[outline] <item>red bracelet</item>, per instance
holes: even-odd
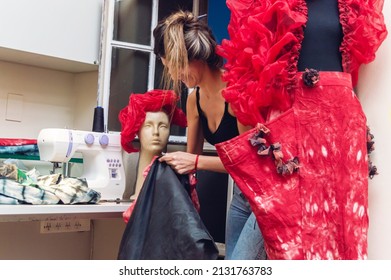
[[[197,168],[199,156],[197,153],[195,161],[194,173],[196,170],[197,172]]]

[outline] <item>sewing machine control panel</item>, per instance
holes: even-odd
[[[119,168],[123,167],[122,166],[122,160],[118,158],[107,158],[106,160],[108,168],[110,171],[110,175],[111,179],[120,179]]]

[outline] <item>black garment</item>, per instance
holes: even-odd
[[[320,71],[342,71],[342,57],[339,49],[343,38],[342,24],[340,24],[338,4],[338,0],[306,0],[308,11],[308,20],[304,32],[304,37],[301,48],[298,64],[298,70],[303,71],[307,68],[313,68]]]
[[[156,259],[165,260],[212,259],[217,259],[218,255],[218,250],[212,238],[202,222],[189,196],[188,179],[188,175],[177,175],[166,163],[155,160],[146,178],[130,218],[124,232],[119,249],[118,259],[126,259],[149,260]]]
[[[199,102],[200,97],[199,93],[199,89],[197,86],[196,93],[196,100],[197,108],[201,123],[205,139],[212,145],[228,140],[235,137],[239,135],[236,118],[228,112],[228,104],[229,103],[225,102],[225,107],[224,114],[222,118],[218,128],[213,134],[208,127],[208,121],[201,108]]]
[[[225,243],[225,236],[227,205],[227,194],[228,190],[227,186],[228,182],[228,175],[223,173],[214,172],[203,170],[197,171],[197,190],[201,207],[200,215],[207,228],[217,242]],[[204,137],[210,144],[214,145],[218,143],[226,141],[239,135],[237,124],[237,119],[228,112],[228,103],[225,101],[225,110],[218,128],[213,134],[208,127],[208,121],[200,106],[200,96],[199,89],[197,86],[196,93],[196,103],[204,136]]]

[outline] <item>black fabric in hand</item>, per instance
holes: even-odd
[[[218,250],[213,239],[207,230],[202,221],[189,196],[188,189],[188,175],[177,175],[166,163],[155,160],[146,178],[138,198],[132,214],[126,227],[119,248],[118,259],[122,260],[127,259],[150,260],[154,259],[165,260],[217,259],[218,255]]]

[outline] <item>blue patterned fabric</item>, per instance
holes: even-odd
[[[63,178],[62,174],[55,174],[40,176],[35,169],[26,172],[17,168],[15,164],[4,164],[0,166],[0,204],[36,204],[40,205],[45,204],[59,204],[98,203],[101,197],[100,193],[88,187],[86,180],[82,178]]]

